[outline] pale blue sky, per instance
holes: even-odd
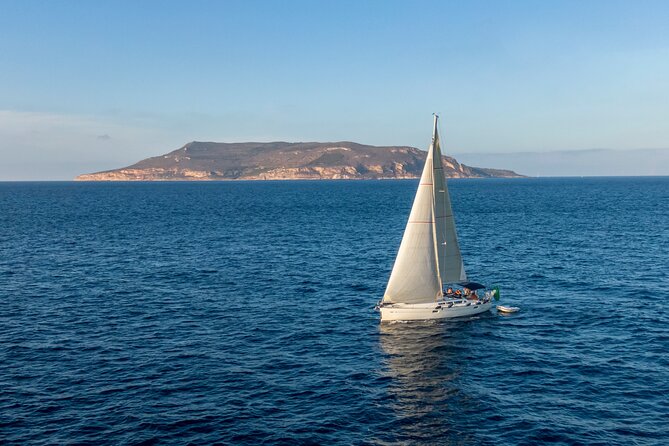
[[[174,149],[191,140],[239,141],[246,140],[330,141],[349,140],[375,145],[402,144],[424,147],[429,139],[431,112],[440,112],[446,150],[452,153],[483,153],[564,150],[596,148],[628,149],[669,147],[669,1],[455,1],[199,1],[179,2],[157,1],[0,1],[0,157],[0,179],[67,179],[83,172],[120,167]]]

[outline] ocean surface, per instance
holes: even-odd
[[[292,444],[447,445],[669,445],[669,177],[661,178],[619,178],[450,180],[449,184],[463,256],[470,279],[501,286],[501,304],[520,306],[521,312],[506,317],[493,312],[475,318],[444,322],[381,324],[373,306],[381,298],[401,238],[417,181],[342,181],[179,183],[0,183],[0,444],[7,445],[226,445]]]

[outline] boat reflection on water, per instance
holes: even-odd
[[[467,429],[466,416],[477,404],[459,388],[466,376],[467,343],[462,340],[468,335],[467,322],[427,322],[379,324],[380,346],[386,357],[384,362],[386,367],[383,372],[389,379],[388,391],[395,420],[390,426],[393,433],[390,443],[471,444],[474,440],[471,429]]]

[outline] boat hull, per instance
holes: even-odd
[[[476,315],[488,311],[492,308],[492,301],[485,302],[481,301],[478,302],[464,301],[452,301],[438,302],[426,304],[384,304],[380,306],[381,322],[392,321],[407,321],[428,320],[453,318]]]

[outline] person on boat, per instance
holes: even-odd
[[[462,295],[462,291],[460,289],[456,289],[455,293],[454,294],[458,297],[460,297]]]
[[[449,295],[453,295],[453,289],[450,287],[449,287],[446,292],[446,295],[451,296]]]
[[[470,294],[470,290],[468,288],[464,288],[464,293],[465,297],[468,297]]]
[[[470,300],[478,300],[478,296],[476,292],[477,291],[471,291],[467,298]]]

